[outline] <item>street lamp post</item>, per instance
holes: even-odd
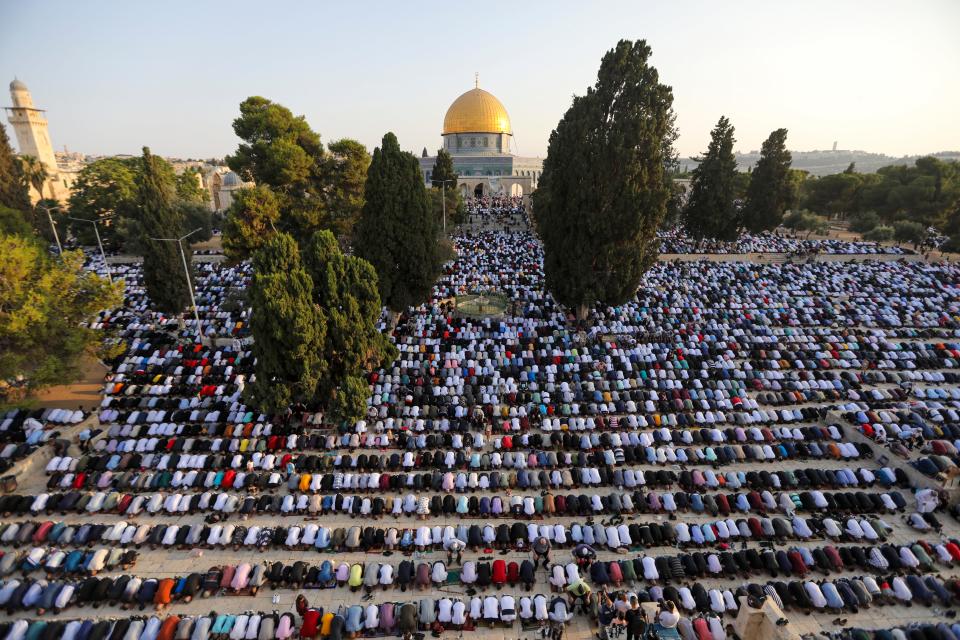
[[[58,210],[62,208],[58,206],[52,207],[48,207],[38,202],[37,206],[45,211],[47,215],[58,249],[58,254],[62,257],[63,250],[56,227],[52,218],[51,210]]]
[[[198,228],[178,238],[149,238],[154,241],[177,242],[180,251],[189,293],[197,327],[198,339],[201,344],[203,343],[203,335],[197,305],[195,299],[192,283],[190,276],[188,264],[186,260],[185,253],[182,242],[185,239],[201,230],[201,228]]]
[[[449,182],[453,183],[457,182],[452,179],[447,179],[445,180],[432,180],[432,182],[440,182],[442,190],[442,199],[443,221],[443,231],[446,235],[446,218],[445,195],[445,184]]]
[[[68,217],[68,219],[76,221],[91,223],[94,229],[97,242],[107,272],[108,280],[112,283],[112,277],[109,266],[107,263],[105,252],[102,243],[98,228],[97,220],[91,220],[72,217]]]

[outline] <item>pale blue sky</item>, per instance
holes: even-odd
[[[621,38],[648,39],[663,82],[673,86],[683,156],[700,153],[718,116],[727,115],[737,129],[737,150],[755,150],[774,127],[788,127],[790,148],[805,150],[838,146],[899,155],[960,149],[960,0],[865,0],[630,2],[331,2],[90,1],[0,0],[0,78],[5,84],[16,75],[29,86],[39,107],[47,109],[54,145],[93,154],[136,153],[143,144],[160,154],[184,157],[224,156],[238,144],[230,125],[241,99],[258,93],[303,114],[325,140],[352,136],[372,148],[387,130],[394,131],[405,149],[438,148],[443,115],[450,102],[473,85],[473,72],[480,72],[480,85],[504,101],[512,121],[520,154],[545,155],[549,134],[570,103],[570,97],[594,82],[601,55]]]

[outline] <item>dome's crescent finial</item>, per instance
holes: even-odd
[[[477,72],[475,72],[475,88],[478,88],[479,86],[479,73]]]

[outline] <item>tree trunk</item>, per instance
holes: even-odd
[[[576,318],[578,322],[582,323],[586,321],[588,317],[589,313],[589,307],[586,303],[577,305],[575,310]]]
[[[399,321],[400,316],[400,312],[395,311],[391,309],[388,309],[388,325],[389,333],[392,334],[395,330]]]

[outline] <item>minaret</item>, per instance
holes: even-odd
[[[20,156],[30,155],[37,158],[46,168],[52,180],[56,179],[58,172],[58,167],[48,132],[48,124],[43,111],[34,107],[29,89],[23,82],[16,79],[9,84],[13,106],[7,108],[9,113],[8,120],[14,129],[18,144]]]

